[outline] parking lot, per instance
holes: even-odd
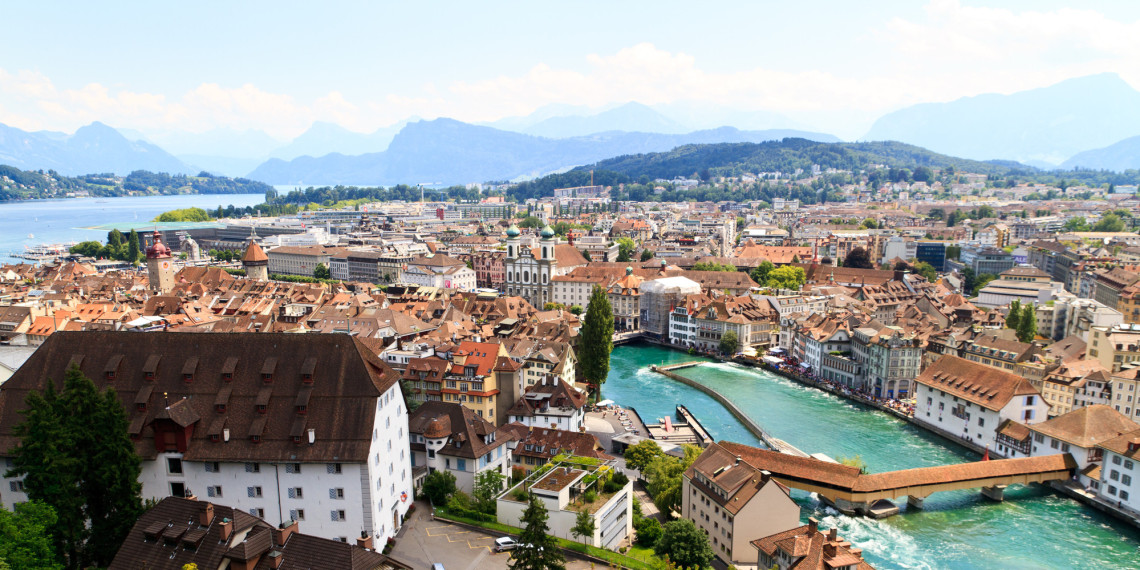
[[[430,569],[434,563],[441,563],[446,570],[498,570],[508,567],[509,553],[494,553],[494,536],[478,531],[432,519],[420,508],[404,525],[397,539],[396,545],[390,555],[394,558],[417,569]],[[567,569],[582,570],[589,568],[589,564],[574,560],[568,560]]]

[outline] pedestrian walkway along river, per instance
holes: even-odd
[[[847,517],[822,507],[808,495],[797,491],[792,494],[802,506],[802,519],[815,515],[824,527],[838,526],[840,534],[862,549],[868,561],[879,568],[1140,568],[1140,538],[1133,529],[1042,487],[1010,487],[1003,503],[990,502],[975,491],[942,492],[928,497],[923,510],[908,510],[902,501],[903,514],[884,520]],[[730,364],[711,362],[683,370],[685,376],[714,388],[735,403],[767,432],[808,453],[822,452],[835,458],[860,456],[871,472],[877,472],[979,460],[979,456],[889,415],[798,384],[766,371]],[[646,421],[672,414],[677,403],[686,405],[716,439],[763,445],[715,400],[698,390],[650,371],[648,366],[698,360],[693,356],[654,345],[632,344],[615,348],[603,395],[624,406],[634,406]]]

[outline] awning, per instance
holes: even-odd
[[[784,351],[785,350],[780,347],[776,347],[769,350],[769,353],[774,354],[780,354],[784,352]]]
[[[763,359],[766,363],[777,365],[783,363],[782,359],[776,357],[770,356],[764,356]]]
[[[606,406],[613,405],[614,401],[610,399],[606,399],[597,403],[597,406]]]
[[[799,365],[801,368],[806,369],[810,368],[810,364],[809,363],[801,362]]]

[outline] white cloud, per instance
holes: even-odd
[[[949,100],[987,92],[1009,92],[1046,85],[1071,77],[1112,70],[1140,86],[1140,23],[1115,20],[1100,12],[1082,8],[1025,11],[964,5],[958,0],[931,0],[917,18],[884,18],[879,26],[852,31],[843,39],[865,65],[835,64],[827,54],[818,54],[819,65],[797,71],[757,66],[723,70],[725,61],[708,62],[686,52],[665,50],[651,43],[637,43],[611,53],[584,53],[577,63],[555,67],[536,59],[530,68],[487,78],[415,85],[393,78],[392,91],[351,98],[347,84],[310,99],[264,90],[252,84],[230,86],[208,82],[182,93],[111,88],[101,84],[61,87],[38,71],[0,69],[0,122],[23,128],[69,130],[94,120],[133,129],[201,132],[216,128],[258,129],[280,138],[294,137],[316,120],[333,122],[355,131],[371,131],[412,116],[429,117],[446,116],[468,121],[487,121],[528,113],[554,102],[594,108],[630,100],[652,105],[684,101],[745,110],[775,111],[847,136],[859,136],[877,115],[916,102]]]

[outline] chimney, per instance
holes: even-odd
[[[818,532],[818,520],[814,518],[809,518],[808,524],[809,528],[809,533],[813,534]]]
[[[362,531],[361,536],[356,539],[356,545],[360,548],[371,550],[373,549],[373,543],[372,538],[366,531]]]
[[[894,274],[893,279],[895,281],[903,282],[904,278],[905,271],[899,270],[894,270]]]
[[[206,502],[203,509],[199,514],[199,526],[208,527],[211,523],[214,517],[214,509],[212,503]]]
[[[298,522],[295,520],[290,520],[288,523],[282,522],[277,529],[274,529],[273,534],[274,544],[277,546],[284,546],[286,542],[292,533],[298,532]]]
[[[307,431],[308,439],[309,444],[311,445],[315,443],[315,429],[310,427]]]
[[[222,542],[227,542],[231,535],[233,530],[233,524],[231,520],[227,518],[223,518],[220,524],[220,529]]]
[[[835,544],[832,543],[828,543],[823,546],[823,553],[825,559],[832,559],[836,557],[837,553],[837,548]]]
[[[838,528],[834,527],[829,530],[828,535],[828,541],[833,542],[838,541],[837,530]]]
[[[279,550],[274,550],[270,552],[269,551],[268,556],[270,564],[270,568],[274,569],[278,569],[282,566],[284,557],[282,552]]]

